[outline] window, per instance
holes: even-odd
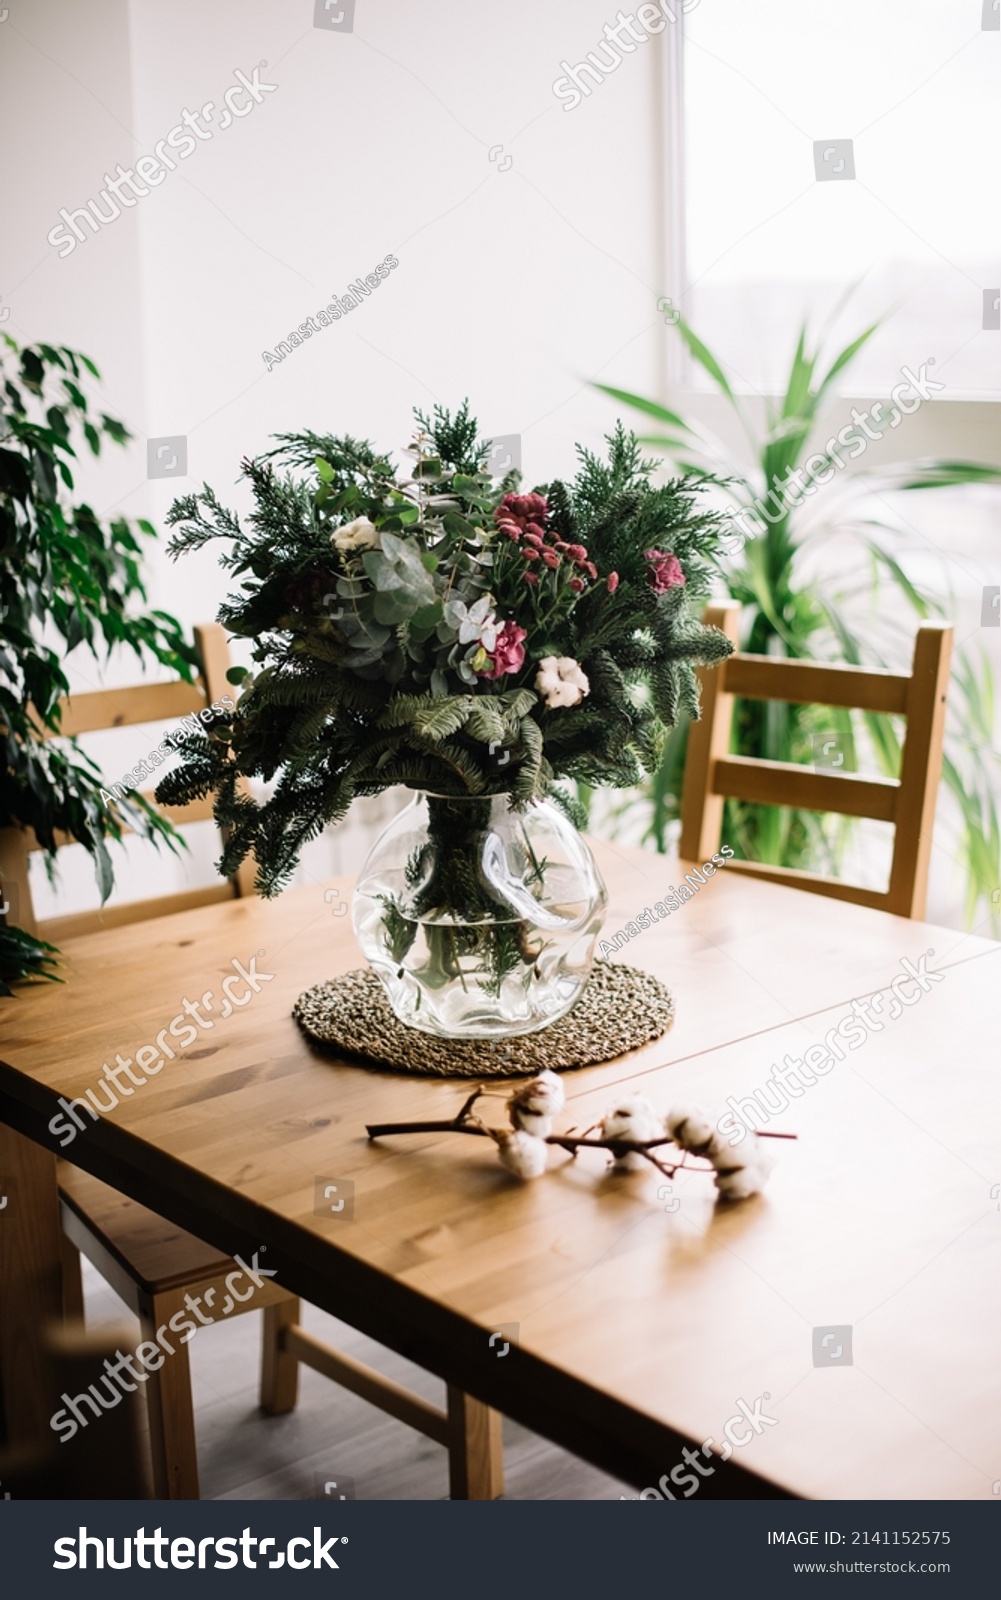
[[[852,281],[859,284],[831,331],[843,344],[871,321],[887,320],[851,369],[852,392],[886,392],[905,363],[915,368],[934,356],[936,377],[948,385],[942,399],[1001,399],[1001,253],[998,242],[995,163],[1001,137],[1001,32],[987,26],[992,0],[838,0],[771,0],[766,16],[746,0],[711,0],[684,17],[683,70],[674,62],[672,81],[684,87],[684,232],[686,236],[683,312],[739,385],[750,391],[774,391],[787,366],[798,323],[807,315],[818,330]],[[685,376],[698,388],[709,380],[694,366]],[[677,224],[680,195],[669,197]]]

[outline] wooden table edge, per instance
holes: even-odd
[[[680,1432],[513,1344],[502,1368],[486,1355],[488,1329],[192,1168],[101,1118],[74,1147],[75,1164],[228,1254],[250,1259],[267,1241],[280,1262],[281,1286],[612,1476],[639,1486],[653,1486],[680,1459],[683,1446],[698,1449],[703,1441]],[[0,1122],[56,1157],[59,1151],[47,1123],[59,1109],[57,1095],[0,1058]],[[804,1497],[736,1462],[717,1459],[714,1477],[703,1483],[700,1498],[789,1500]],[[12,1314],[15,1286],[4,1283],[3,1260],[0,1255],[0,1288]],[[16,1286],[18,1309],[24,1301],[24,1284]]]

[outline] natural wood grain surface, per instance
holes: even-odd
[[[567,1122],[587,1127],[620,1084],[648,1093],[659,1107],[689,1098],[717,1105],[754,1092],[787,1050],[799,1056],[850,1013],[852,1000],[888,987],[906,958],[946,972],[941,982],[806,1091],[773,1125],[795,1131],[763,1198],[727,1212],[713,1207],[709,1181],[692,1176],[661,1198],[658,1174],[606,1175],[591,1151],[527,1186],[504,1175],[485,1142],[434,1135],[367,1143],[366,1121],[449,1115],[461,1101],[464,1085],[361,1070],[313,1052],[288,1017],[301,989],[360,962],[346,918],[332,917],[321,886],[294,891],[269,904],[244,899],[73,943],[67,988],[27,995],[3,1013],[0,1116],[46,1142],[57,1095],[81,1095],[118,1051],[129,1057],[209,990],[216,1006],[196,1041],[68,1148],[73,1160],[229,1254],[257,1252],[281,1283],[465,1390],[641,1487],[657,1479],[758,1395],[777,1422],[703,1480],[702,1496],[774,1493],[854,1498],[986,1496],[1001,1473],[1001,1383],[995,1358],[1000,1215],[994,1198],[1001,1111],[991,999],[997,988],[999,949],[986,941],[728,874],[721,869],[675,914],[622,951],[675,989],[679,1018],[670,1037],[619,1061],[568,1075]],[[691,865],[599,845],[613,932],[691,871]],[[821,1371],[812,1365],[812,1327],[854,1325],[855,1366]],[[259,951],[260,992],[224,1019],[217,1002],[223,977]],[[315,1214],[316,1180],[355,1183],[353,1221]],[[499,1359],[490,1332],[517,1324],[508,1358]]]
[[[819,663],[781,658],[781,676],[775,671],[780,658],[743,653],[730,659],[725,668],[726,688],[729,694],[747,698],[802,704],[817,704],[902,714],[907,710],[912,678],[883,669],[853,667],[842,663]]]
[[[868,818],[894,824],[889,884],[883,891],[773,865],[741,863],[739,867],[769,881],[917,919],[925,915],[935,812],[943,760],[943,741],[953,633],[952,625],[939,620],[923,622],[916,635],[910,675],[906,677],[875,669],[734,653],[715,669],[699,668],[703,718],[691,725],[681,804],[680,851],[685,856],[710,857],[719,846],[725,799]],[[850,772],[819,772],[801,764],[729,754],[736,695],[753,700],[818,704],[904,714],[906,721],[899,780]],[[723,631],[735,647],[739,644],[740,605],[730,600],[707,606],[702,621]]]

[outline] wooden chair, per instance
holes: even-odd
[[[727,869],[917,919],[925,914],[932,833],[940,774],[953,629],[945,622],[925,622],[917,632],[911,673],[905,676],[881,669],[734,653],[716,670],[701,670],[702,719],[691,724],[681,808],[680,855],[686,860],[705,862],[719,847],[725,798],[878,819],[894,824],[894,842],[888,888],[877,891],[811,872],[741,860],[730,860]],[[900,779],[870,778],[853,773],[819,772],[802,765],[742,757],[729,753],[734,697],[902,714],[907,722]],[[738,644],[739,604],[733,602],[709,606],[703,618]]]
[[[84,1254],[140,1320],[143,1340],[156,1341],[156,1333],[185,1308],[185,1295],[199,1295],[210,1310],[225,1304],[227,1276],[238,1269],[234,1260],[66,1161],[59,1162],[65,1315],[83,1317],[80,1255]],[[447,1410],[442,1412],[364,1364],[331,1349],[300,1327],[300,1301],[270,1283],[227,1314],[263,1310],[263,1335],[260,1398],[262,1409],[276,1415],[295,1408],[300,1364],[306,1364],[448,1448],[450,1491],[454,1499],[492,1499],[504,1492],[500,1414],[449,1387]],[[99,691],[64,702],[62,728],[67,735],[185,717],[227,693],[228,647],[224,629],[213,623],[194,629],[203,675],[197,687],[176,682]],[[198,1499],[199,1491],[188,1347],[167,1335],[173,1352],[145,1383],[155,1499]],[[18,925],[54,941],[253,892],[253,864],[248,862],[227,884],[40,922],[33,915],[27,869],[28,855],[39,846],[30,833],[0,828],[0,878],[17,889]],[[179,825],[212,817],[211,799],[185,807],[160,809]]]
[[[225,630],[218,623],[196,626],[193,636],[202,666],[202,682],[190,685],[180,680],[102,690],[62,700],[62,734],[72,736],[147,723],[179,721],[233,691],[226,678],[230,662]],[[41,848],[29,829],[0,828],[0,879],[18,888],[16,923],[28,932],[57,944],[72,937],[253,893],[254,864],[247,860],[232,879],[197,889],[40,921],[33,910],[28,877],[28,857]],[[161,813],[177,824],[189,824],[213,818],[211,796],[184,807],[160,807]],[[58,837],[60,845],[74,842],[66,836]],[[143,791],[145,798],[152,800],[152,792]]]

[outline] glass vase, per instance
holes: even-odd
[[[586,842],[565,814],[551,802],[537,800],[514,810],[509,796],[451,797],[420,792],[379,837],[360,873],[351,904],[355,933],[366,959],[382,981],[396,1016],[410,1026],[446,1039],[501,1039],[546,1028],[573,1007],[587,981],[607,904],[606,890]]]

